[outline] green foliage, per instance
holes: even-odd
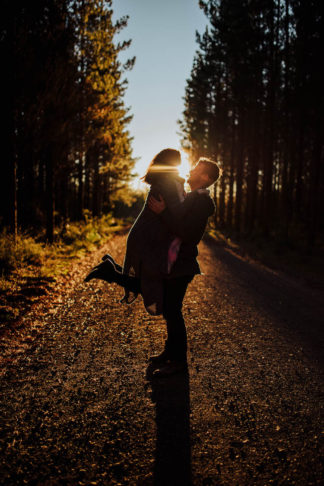
[[[19,233],[15,242],[13,236],[4,231],[0,232],[0,274],[2,278],[0,285],[0,290],[5,291],[10,289],[7,279],[11,275],[22,270],[26,272],[29,267],[34,273],[36,267],[39,275],[48,276],[66,272],[68,267],[68,263],[75,257],[80,258],[86,253],[100,246],[113,234],[122,228],[122,224],[110,214],[96,218],[92,218],[89,211],[84,211],[84,220],[80,222],[66,222],[62,227],[57,230],[56,240],[54,244],[46,244],[37,240],[36,238],[26,233]]]
[[[122,224],[113,217],[111,213],[100,217],[92,217],[89,211],[85,209],[84,214],[84,221],[80,222],[66,222],[59,233],[59,239],[56,245],[59,250],[64,253],[68,253],[69,255],[81,257],[86,251],[90,251],[96,247],[102,245],[105,240],[115,232],[122,228]]]
[[[111,197],[118,191],[124,188],[126,183],[131,179],[131,172],[134,166],[134,160],[131,156],[130,137],[126,127],[132,118],[128,113],[129,109],[124,106],[122,99],[125,92],[127,81],[122,79],[123,70],[132,68],[136,59],[131,59],[123,69],[118,60],[118,53],[130,46],[130,41],[115,45],[114,40],[114,35],[127,25],[127,17],[123,18],[114,25],[112,21],[111,2],[103,2],[99,0],[89,0],[81,3],[76,10],[80,33],[80,42],[79,61],[81,68],[81,82],[86,90],[87,96],[83,101],[88,111],[84,121],[86,128],[84,141],[86,146],[90,172],[93,176],[94,182],[93,186],[94,214],[100,213],[100,200],[95,196],[105,180],[107,187],[106,193]]]
[[[42,257],[44,253],[44,245],[35,241],[33,237],[29,236],[25,233],[18,234],[15,242],[12,234],[8,234],[5,230],[0,233],[0,272],[6,274],[15,269],[24,265],[31,265],[40,266],[42,263]]]
[[[115,41],[116,34],[127,25],[127,16],[113,23],[112,0],[44,0],[40,2],[22,2],[18,0],[4,0],[0,25],[0,54],[6,67],[6,74],[0,78],[1,113],[3,129],[2,161],[0,183],[0,204],[1,208],[0,225],[12,229],[18,225],[23,228],[39,225],[46,227],[47,241],[54,241],[55,212],[59,221],[63,219],[82,219],[83,210],[88,209],[94,217],[110,211],[116,192],[127,191],[126,187],[133,175],[134,160],[132,156],[131,139],[127,127],[131,117],[123,99],[127,85],[125,72],[133,67],[135,59],[131,59],[123,65],[119,62],[118,54],[130,45],[130,41],[119,43]],[[98,237],[93,234],[90,239],[94,240]]]

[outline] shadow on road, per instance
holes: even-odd
[[[324,296],[303,286],[295,280],[270,270],[265,267],[254,262],[246,261],[225,246],[216,242],[211,236],[204,237],[204,243],[208,246],[214,257],[222,263],[233,276],[232,291],[234,300],[238,291],[235,286],[237,282],[253,296],[254,302],[264,309],[275,318],[273,322],[280,323],[281,332],[288,328],[301,344],[309,350],[307,354],[323,365],[324,363],[323,351],[324,335],[323,329],[324,315]]]
[[[191,458],[190,435],[190,400],[189,377],[188,371],[165,378],[154,378],[152,375],[153,369],[149,366],[147,370],[147,378],[150,382],[152,390],[152,400],[156,408],[156,418],[157,434],[154,473],[154,486],[187,486],[191,485]]]

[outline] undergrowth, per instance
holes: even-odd
[[[214,225],[210,224],[207,233],[219,242],[237,253],[251,258],[262,263],[271,268],[279,270],[298,278],[301,279],[312,287],[320,288],[324,288],[324,249],[323,238],[317,243],[316,247],[309,248],[301,236],[294,238],[292,237],[288,240],[280,237],[280,235],[271,235],[267,238],[259,234],[243,235],[237,236],[234,232],[217,230]]]
[[[69,265],[75,258],[81,258],[87,253],[102,245],[107,238],[122,228],[121,222],[113,218],[111,214],[96,218],[90,217],[89,213],[85,211],[83,222],[66,222],[56,230],[54,244],[44,243],[44,235],[39,234],[33,235],[25,231],[18,233],[16,239],[4,229],[0,234],[0,293],[9,291],[21,274],[28,277],[35,276],[41,278],[55,277],[68,271]]]

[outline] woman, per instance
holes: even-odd
[[[171,211],[179,210],[179,206],[184,199],[184,180],[179,175],[177,167],[181,162],[181,156],[179,151],[167,148],[161,151],[153,158],[143,179],[150,186],[150,190],[142,210],[129,232],[123,269],[108,255],[104,256],[104,261],[94,268],[86,278],[85,281],[97,278],[117,283],[125,288],[125,295],[122,301],[132,303],[140,292],[143,296],[144,304],[148,312],[153,315],[158,315],[162,313],[163,297],[163,278],[167,277],[175,260],[181,243],[179,238],[171,234],[159,217],[148,208],[148,200],[151,195],[158,199],[161,195]],[[130,293],[134,295],[130,300]]]

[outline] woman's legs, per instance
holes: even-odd
[[[140,293],[141,289],[140,288],[140,279],[136,277],[130,276],[116,271],[113,281],[125,289],[136,294],[136,295]]]
[[[116,265],[112,258],[107,258],[99,264],[89,273],[85,279],[85,283],[95,278],[103,280],[112,283],[112,282],[116,283],[127,290],[136,294],[140,293],[140,279],[135,277],[130,276],[122,273],[116,269],[116,267],[122,269],[121,265]]]

